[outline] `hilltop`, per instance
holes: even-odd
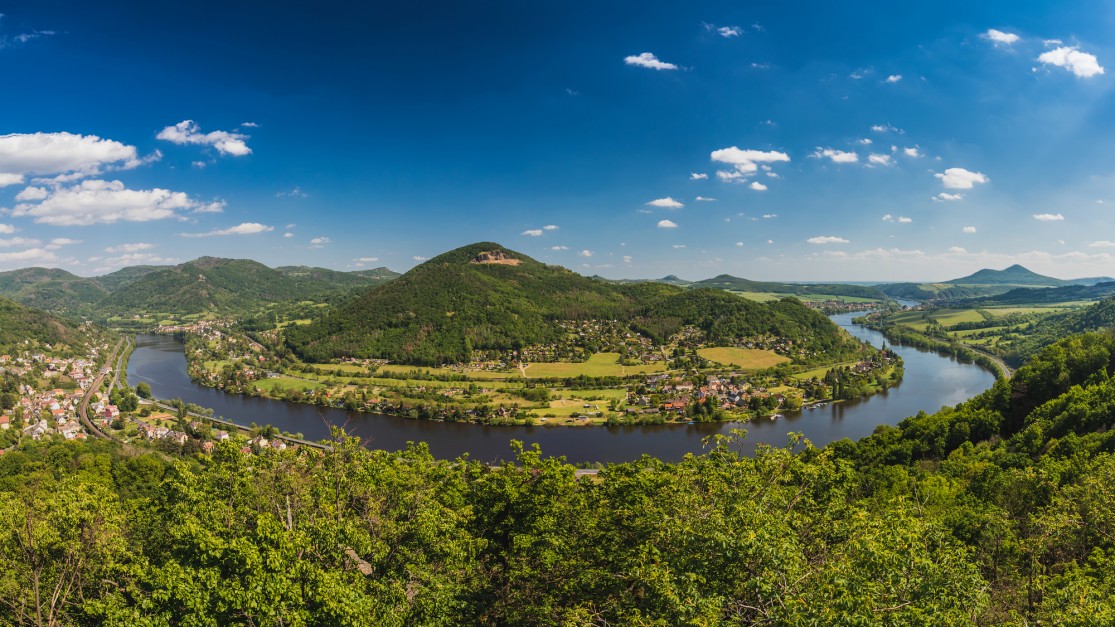
[[[1016,263],[1002,270],[982,269],[970,275],[947,281],[943,283],[958,285],[996,285],[1058,287],[1073,284],[1073,282],[1054,278],[1036,273]]]
[[[882,284],[875,286],[890,297],[918,300],[950,300],[982,298],[996,296],[1017,288],[1055,288],[1077,286],[1091,286],[1115,280],[1108,277],[1094,277],[1065,280],[1038,274],[1018,264],[1000,270],[982,269],[967,276],[935,283],[902,283]]]
[[[109,294],[109,290],[96,280],[77,276],[64,270],[36,267],[0,272],[0,296],[41,310],[70,315],[85,313],[97,302]]]
[[[311,324],[287,330],[286,344],[304,360],[317,361],[346,356],[383,358],[410,363],[429,364],[468,361],[473,350],[509,350],[558,340],[566,333],[558,323],[579,320],[618,320],[660,343],[687,324],[697,326],[712,340],[763,334],[796,338],[815,346],[818,351],[847,349],[844,337],[828,319],[792,300],[762,305],[715,289],[689,289],[657,283],[618,284],[591,279],[559,266],[550,266],[495,243],[481,242],[452,250],[420,264],[394,281],[369,290]]]

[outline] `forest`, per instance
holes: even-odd
[[[535,449],[516,451],[516,462],[493,467],[469,459],[435,460],[421,444],[400,452],[373,451],[338,433],[331,450],[241,451],[244,441],[220,444],[211,455],[180,457],[103,442],[32,441],[0,457],[0,619],[11,624],[259,625],[888,624],[1108,624],[1115,619],[1115,431],[1115,336],[1089,333],[1049,346],[1015,375],[958,407],[917,415],[858,442],[843,440],[820,450],[791,434],[785,447],[748,447],[745,434],[711,439],[704,453],[672,464],[650,458],[606,466],[595,476],[577,477],[574,468]]]

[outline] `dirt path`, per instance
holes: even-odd
[[[526,370],[530,364],[525,364],[520,361],[518,365],[519,371],[520,369],[521,374],[524,379],[529,377],[526,372]]]

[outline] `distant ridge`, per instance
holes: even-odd
[[[982,269],[970,275],[947,281],[943,283],[958,285],[997,285],[1059,287],[1074,284],[1074,282],[1050,277],[1036,273],[1018,264],[1014,264],[1002,270]]]

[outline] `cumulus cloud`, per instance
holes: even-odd
[[[180,145],[186,144],[212,146],[222,155],[243,156],[253,153],[245,142],[249,138],[246,134],[224,131],[214,131],[207,133],[201,133],[200,126],[192,120],[185,120],[175,125],[166,127],[155,138]]]
[[[21,184],[24,182],[24,175],[17,173],[0,173],[0,187],[4,187]]]
[[[735,244],[736,247],[742,247],[744,246],[744,242],[740,241],[737,241]]]
[[[670,197],[666,197],[647,202],[646,205],[660,208],[677,209],[684,207],[684,204]]]
[[[15,198],[18,201],[37,201],[46,198],[49,194],[46,188],[39,187],[27,187],[16,195]]]
[[[972,189],[975,184],[981,184],[986,183],[990,180],[982,173],[969,171],[963,168],[948,168],[942,173],[936,173],[934,176],[941,179],[943,186],[948,189]]]
[[[957,201],[963,198],[963,194],[953,194],[942,192],[931,198],[935,201],[940,202]]]
[[[147,190],[134,190],[126,188],[121,181],[87,180],[69,187],[57,187],[35,202],[25,202],[16,205],[12,211],[13,216],[34,218],[35,222],[64,226],[80,226],[121,222],[144,222],[178,217],[180,211],[214,212],[223,207],[223,202],[206,203],[190,198],[187,194],[159,188]]]
[[[26,246],[36,246],[42,243],[40,240],[31,238],[14,237],[12,238],[0,238],[0,248],[6,248]]]
[[[888,123],[885,124],[877,124],[872,126],[871,129],[874,132],[883,133],[892,132],[900,134],[904,132],[900,129]]]
[[[912,218],[901,216],[897,218],[897,222],[900,223],[906,224],[907,223],[912,223]]]
[[[64,246],[79,244],[83,241],[70,238],[60,237],[57,238],[52,238],[46,247],[49,250],[56,250]]]
[[[358,258],[354,258],[353,261],[361,263],[371,263],[380,261],[378,257],[360,257]]]
[[[753,181],[749,186],[750,189],[757,191],[766,191],[769,187],[757,181]]]
[[[649,52],[645,52],[638,55],[627,56],[624,60],[625,64],[657,70],[677,70],[678,66],[675,64],[661,61],[653,54]]]
[[[552,231],[557,230],[560,228],[558,225],[548,224],[550,225],[544,225],[543,230],[548,231]]]
[[[0,234],[11,234],[17,231],[14,226],[6,224],[0,224]]]
[[[778,214],[770,213],[766,213],[768,214],[763,214],[762,218],[767,219],[773,219],[778,217]]]
[[[672,221],[667,219],[663,219],[657,223],[657,228],[664,229],[671,229],[678,228],[678,225]]]
[[[884,81],[891,84],[896,83],[902,80],[903,76],[899,74],[895,74],[893,75],[889,75]]]
[[[1101,240],[1099,241],[1094,241],[1089,244],[1090,247],[1101,248],[1115,248],[1115,242],[1110,241],[1106,240]]]
[[[1058,221],[1063,221],[1065,217],[1061,214],[1041,213],[1043,214],[1033,214],[1033,218],[1036,220],[1045,222]]]
[[[859,158],[858,154],[854,152],[843,151],[831,148],[824,148],[818,147],[811,156],[815,158],[827,158],[836,163],[842,164],[858,162]]]
[[[741,149],[735,146],[728,147],[710,152],[711,161],[732,165],[734,169],[729,171],[723,170],[717,171],[717,176],[720,180],[728,182],[741,182],[740,179],[758,172],[760,165],[790,161],[790,157],[785,153],[777,151],[764,151],[749,149]]]
[[[966,234],[972,234],[977,232],[977,230],[975,226],[967,226],[963,227],[962,232]]]
[[[709,197],[697,196],[694,200],[701,202],[713,202],[717,200],[716,198]]]
[[[1063,68],[1071,72],[1079,78],[1088,78],[1098,75],[1104,74],[1104,68],[1100,65],[1096,56],[1089,53],[1082,52],[1076,47],[1064,46],[1045,52],[1038,57],[1039,62]]]
[[[585,250],[581,250],[578,254],[583,257],[591,257],[593,256],[593,252],[587,249],[583,249]]]
[[[40,247],[35,247],[26,250],[0,253],[0,263],[6,264],[11,263],[16,266],[37,265],[53,265],[59,260],[54,252]]]
[[[543,229],[529,229],[522,232],[521,235],[535,237],[541,236],[543,233]]]
[[[806,240],[808,243],[816,245],[833,244],[844,244],[849,243],[849,240],[836,236],[815,236]]]
[[[195,238],[236,235],[246,235],[255,234],[273,231],[275,227],[249,221],[235,226],[224,229],[215,230],[203,233],[182,233],[181,237]]]
[[[293,238],[294,236],[294,234],[290,232],[285,232],[283,235],[284,238]]]
[[[108,253],[112,254],[125,253],[132,253],[153,249],[155,244],[139,242],[141,243],[126,243],[108,247],[103,250]]]
[[[412,257],[413,260],[421,262],[427,260],[427,258],[423,256],[419,256],[417,255]]]
[[[737,37],[741,35],[743,31],[739,26],[724,26],[716,29],[716,31],[721,37],[728,38]]]
[[[708,179],[708,173],[703,173],[691,172],[690,176],[690,180],[704,180]]]
[[[289,190],[277,192],[274,196],[278,197],[307,198],[308,194],[301,189],[300,186],[296,186]]]
[[[136,147],[96,136],[72,134],[67,132],[41,133],[0,135],[0,174],[6,185],[22,183],[22,175],[29,174],[47,175],[58,174],[67,175],[71,179],[98,174],[109,168],[116,169],[135,168],[146,161],[137,157]]]
[[[569,247],[564,245],[554,245],[556,246],[551,246],[550,250],[559,251],[565,251],[569,250]]]
[[[993,28],[980,35],[981,37],[990,41],[996,44],[1003,44],[1010,45],[1019,42],[1020,38],[1017,34],[1001,31]]]
[[[893,165],[894,162],[891,156],[886,154],[871,153],[868,157],[868,166],[888,166]]]
[[[904,154],[909,157],[916,158],[922,156],[920,152],[918,147],[907,147],[902,150]]]
[[[323,236],[319,237],[311,238],[310,242],[311,246],[316,247],[322,247],[327,244],[331,243],[331,239],[328,237]]]
[[[672,245],[672,248],[677,249],[682,249],[686,248],[686,245],[682,244],[676,244]]]

